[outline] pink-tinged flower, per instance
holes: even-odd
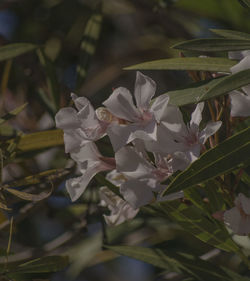
[[[160,183],[167,179],[173,172],[171,161],[172,160],[157,154],[155,156],[155,165],[152,164],[148,159],[144,158],[142,153],[138,153],[134,148],[127,146],[122,148],[115,154],[116,164],[117,171],[124,175],[126,179],[120,186],[120,191],[126,201],[135,209],[147,204],[155,200],[155,196],[154,193],[162,192],[165,186]]]
[[[152,105],[150,104],[151,100],[155,93],[156,85],[152,79],[139,72],[137,72],[134,95],[136,103],[136,107],[134,104],[132,95],[126,88],[120,87],[114,90],[110,97],[103,103],[109,112],[123,122],[112,122],[107,129],[107,133],[110,139],[115,152],[125,145],[136,139],[151,140],[156,140],[157,128],[157,123],[166,108],[169,99],[168,96],[160,97],[156,98]]]
[[[59,110],[55,117],[56,124],[57,128],[64,129],[64,137],[65,149],[66,153],[69,153],[91,141],[95,141],[99,139],[105,135],[106,129],[108,124],[99,120],[96,115],[95,111],[90,103],[87,98],[83,97],[78,97],[72,93],[71,96],[77,109],[70,107],[63,108]]]
[[[98,173],[102,171],[107,171],[115,169],[115,163],[114,158],[103,157],[98,150],[96,146],[93,142],[88,142],[83,146],[71,153],[71,156],[74,161],[76,161],[81,175],[80,177],[72,178],[66,181],[66,188],[70,196],[72,201],[75,201],[82,195],[91,179]]]
[[[161,125],[158,129],[158,136],[157,141],[151,141],[145,143],[147,150],[151,151],[165,154],[170,153],[176,161],[177,159],[181,166],[175,169],[182,170],[189,164],[198,158],[200,154],[201,148],[208,138],[216,132],[220,127],[222,123],[221,121],[213,122],[209,122],[204,129],[200,131],[199,126],[202,119],[202,112],[204,107],[204,103],[198,103],[194,111],[191,116],[191,120],[189,124],[185,125],[180,110],[176,107],[172,106],[168,108],[168,112],[162,121]],[[168,140],[164,146],[164,139],[168,139]],[[180,159],[183,158],[183,161]]]
[[[214,122],[210,122],[206,125],[204,129],[200,131],[199,128],[200,123],[202,119],[202,112],[204,107],[204,103],[198,103],[194,111],[191,116],[191,120],[189,124],[189,125],[182,127],[180,134],[176,136],[176,140],[180,145],[181,143],[182,147],[181,151],[185,152],[187,156],[190,160],[191,163],[199,157],[201,148],[203,144],[205,144],[206,140],[212,135],[221,127],[222,123],[221,121]]]
[[[134,209],[124,200],[118,196],[116,195],[106,187],[101,187],[99,193],[101,201],[101,203],[100,201],[101,206],[107,207],[110,211],[110,215],[104,215],[105,222],[109,225],[118,225],[128,220],[129,220],[133,219],[136,215],[138,213],[139,209]]]
[[[242,88],[243,93],[239,91],[233,91],[230,93],[231,105],[231,116],[235,117],[239,116],[240,117],[245,117],[250,116],[250,83]],[[233,74],[244,70],[250,69],[250,50],[246,51],[240,52],[231,52],[230,56],[235,58],[240,59],[240,62],[235,65],[230,69]]]
[[[244,194],[240,193],[234,201],[235,205],[232,209],[225,211],[224,216],[224,221],[227,226],[232,229],[232,230],[235,234],[242,235],[248,235],[250,232],[250,198],[247,198]]]

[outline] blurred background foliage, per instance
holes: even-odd
[[[80,200],[72,204],[65,190],[64,180],[74,174],[74,166],[64,152],[61,132],[54,131],[41,135],[40,131],[55,129],[54,116],[58,109],[70,105],[70,92],[88,97],[96,107],[112,92],[114,87],[125,86],[132,90],[135,78],[135,71],[123,71],[124,67],[143,62],[162,58],[179,57],[178,51],[170,48],[174,43],[187,39],[213,36],[209,28],[231,29],[244,32],[250,32],[249,10],[243,8],[237,0],[73,0],[2,0],[0,4],[0,46],[16,43],[29,43],[33,50],[26,50],[23,55],[0,61],[0,114],[9,120],[8,112],[20,108],[13,114],[18,116],[0,125],[2,176],[0,203],[2,208],[0,212],[0,259],[2,280],[67,280],[124,280],[128,281],[139,280],[163,280],[179,280],[179,276],[128,258],[120,257],[110,250],[103,250],[102,244],[154,245],[173,253],[181,249],[199,256],[213,249],[196,239],[165,218],[155,217],[153,213],[145,215],[144,211],[134,220],[115,227],[106,227],[103,222],[102,211],[98,205],[98,182],[94,180]],[[144,71],[157,82],[157,94],[182,87],[191,82],[187,73],[180,71]],[[47,261],[39,264],[41,270],[14,271],[18,266],[28,260],[44,257],[48,255],[55,255],[55,260],[49,261],[52,267],[48,269]],[[238,267],[238,260],[225,253],[218,256],[212,253],[210,258],[223,265],[229,264],[232,269]],[[12,274],[6,274],[6,264],[13,267]],[[23,134],[36,133],[31,139]],[[105,139],[101,144],[106,152]],[[64,256],[69,256],[70,264]],[[61,270],[58,274],[50,272]],[[21,137],[21,144],[17,144]],[[26,103],[25,109],[21,106]]]

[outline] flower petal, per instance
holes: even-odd
[[[118,225],[122,223],[127,220],[129,220],[135,217],[139,210],[140,209],[134,209],[125,201],[119,197],[117,196],[106,187],[101,187],[99,192],[102,205],[103,206],[108,206],[108,207],[111,212],[109,216],[108,215],[104,215],[105,222],[109,225]]]
[[[242,208],[245,213],[245,214],[250,215],[250,198],[246,197],[244,194],[240,193],[239,193],[238,197],[241,203]]]
[[[233,207],[232,209],[225,211],[224,216],[224,221],[232,230],[235,234],[242,235],[248,235],[250,232],[250,217],[248,216],[245,217],[241,216],[240,212],[237,207]]]
[[[156,123],[152,121],[148,125],[144,127],[139,124],[131,124],[125,125],[116,123],[112,123],[107,127],[107,131],[106,132],[108,135],[110,139],[113,148],[115,152],[116,152],[127,144],[131,142],[137,138],[145,140],[151,140],[155,138],[156,138],[157,131],[157,127]]]
[[[149,203],[153,201],[154,199],[154,195],[151,189],[146,183],[145,181],[133,180],[129,180],[121,185],[120,190],[121,193],[126,201],[135,209],[136,209]]]
[[[78,150],[80,146],[81,146],[90,141],[87,140],[82,138],[81,129],[76,129],[74,130],[68,130],[64,131],[64,136],[65,152],[68,153],[75,151],[73,150]]]
[[[133,102],[133,99],[131,94],[128,89],[122,87],[118,87],[120,88],[115,89],[108,99],[104,102],[103,103],[112,114],[119,118],[124,119],[131,122],[136,122],[140,116],[140,114]]]
[[[152,112],[153,112],[156,119],[159,123],[162,120],[164,120],[164,118],[166,115],[168,109],[169,97],[169,96],[165,94],[166,95],[162,95],[156,98],[150,108]]]
[[[135,89],[134,93],[137,107],[141,109],[145,109],[145,110],[149,108],[150,102],[152,98],[155,94],[156,86],[155,82],[150,78],[147,76],[142,74],[141,72],[137,71],[136,76]]]
[[[66,188],[69,194],[71,199],[73,202],[77,200],[83,193],[87,187],[88,184],[93,177],[98,173],[104,170],[106,170],[107,169],[103,167],[102,163],[98,162],[95,162],[83,172],[82,176],[76,178],[70,179],[66,181]]]
[[[71,97],[74,102],[75,105],[78,111],[79,111],[83,108],[89,104],[90,104],[90,101],[85,97],[79,97],[73,93],[71,93]]]
[[[55,116],[56,127],[65,130],[70,130],[78,128],[80,126],[80,122],[77,116],[77,112],[74,108],[68,107],[67,107],[59,110]]]
[[[245,95],[242,93],[238,91],[234,91],[230,93],[231,105],[231,116],[233,117],[237,117],[237,116],[241,117],[245,117],[250,116],[250,95]]]
[[[77,162],[84,162],[88,160],[97,161],[99,161],[99,159],[101,156],[101,155],[97,147],[94,142],[88,142],[83,146],[78,148],[78,149],[71,153],[71,158]]]
[[[203,144],[206,142],[207,138],[214,134],[214,133],[218,131],[222,124],[221,120],[216,122],[208,122],[208,123],[204,129],[200,132],[199,137],[200,143]]]
[[[204,102],[200,102],[202,103],[198,103],[196,107],[191,116],[190,127],[192,131],[198,131],[199,129],[199,125],[202,119],[202,113],[204,106]]]
[[[144,178],[150,176],[153,169],[154,170],[155,169],[152,165],[138,154],[135,150],[130,147],[127,146],[122,148],[117,152],[116,152],[115,156],[117,168],[116,168],[118,172],[120,172],[126,176],[130,178],[140,178],[140,177]]]
[[[238,63],[232,67],[230,69],[233,74],[243,70],[250,69],[250,55],[245,56],[239,63]]]

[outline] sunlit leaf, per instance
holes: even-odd
[[[55,129],[57,130],[52,130],[39,132],[25,135],[21,136],[17,144],[17,148],[20,152],[24,152],[29,151],[38,150],[51,147],[59,146],[64,144],[63,135],[63,131],[59,129]]]
[[[13,43],[15,44],[10,44],[0,47],[0,61],[3,61],[9,59],[14,58],[25,53],[35,50],[38,46],[33,44],[27,43]]]
[[[168,186],[164,193],[165,194],[168,192],[174,192],[178,191],[183,190],[189,187],[203,182],[229,172],[240,167],[244,167],[245,165],[249,164],[250,160],[249,156],[250,154],[250,127],[227,139],[215,147],[209,150],[202,155],[199,159],[194,162],[185,170],[176,177]]]
[[[25,107],[26,107],[28,103],[26,103],[22,105],[9,112],[5,115],[0,118],[0,125],[1,125],[7,121],[15,117],[22,111],[23,111]]]
[[[207,39],[195,39],[179,43],[172,46],[173,48],[178,49],[185,50],[203,52],[209,52],[230,51],[237,51],[250,49],[250,40],[237,39],[219,38],[209,38]]]
[[[190,70],[213,71],[217,71],[230,72],[230,68],[237,62],[226,58],[209,58],[189,57],[185,57],[183,58],[176,58],[164,59],[146,62],[138,64],[124,68],[125,70],[129,70],[134,69],[141,70],[145,69],[146,70]]]

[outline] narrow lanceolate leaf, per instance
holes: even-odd
[[[38,201],[43,200],[51,195],[52,190],[49,192],[44,192],[40,194],[32,194],[25,192],[21,191],[11,188],[5,188],[5,190],[17,197],[24,200],[31,201]]]
[[[48,257],[44,257],[29,261],[25,263],[20,264],[12,269],[9,270],[13,273],[15,272],[22,273],[41,273],[56,272],[62,270],[68,265],[69,261],[67,256],[46,256]]]
[[[178,49],[185,50],[203,52],[209,52],[230,51],[237,51],[250,49],[250,40],[237,39],[219,38],[209,38],[207,39],[195,39],[179,43],[172,46],[173,48]]]
[[[52,169],[50,170],[44,171],[40,173],[29,176],[26,177],[18,180],[13,181],[7,184],[0,186],[3,190],[4,189],[12,187],[16,187],[15,188],[24,186],[35,185],[41,183],[47,182],[51,182],[55,180],[63,177],[69,174],[70,172],[70,170],[62,169]]]
[[[231,280],[223,270],[215,265],[211,264],[189,254],[187,255],[183,253],[166,252],[160,249],[154,248],[147,248],[135,246],[105,246],[109,249],[119,254],[134,258],[161,268],[171,272],[184,273],[190,276],[195,277],[195,280],[201,280],[208,281],[212,280],[217,281],[227,281]]]
[[[3,60],[11,59],[28,52],[35,50],[38,46],[34,45],[35,44],[23,43],[16,43],[12,44],[9,44],[2,47],[0,47],[0,61],[5,61]]]
[[[48,57],[47,57],[42,49],[38,49],[37,52],[40,62],[44,69],[46,76],[47,85],[48,89],[48,93],[52,104],[53,104],[53,106],[54,112],[53,111],[54,115],[59,108],[60,98],[60,90],[59,83],[57,77],[55,68],[53,64]]]
[[[169,192],[174,192],[178,191],[183,190],[191,186],[204,182],[208,180],[216,177],[220,175],[225,174],[231,171],[244,166],[250,163],[250,127],[238,133],[229,138],[215,147],[209,150],[202,155],[199,159],[194,162],[185,170],[176,177],[168,186],[163,195]]]
[[[228,76],[219,83],[215,85],[206,92],[208,93],[203,93],[200,97],[199,101],[203,101],[212,98],[222,95],[226,94],[231,91],[242,87],[243,86],[248,85],[250,82],[250,69],[247,69]]]
[[[126,66],[125,70],[135,69],[140,70],[146,69],[144,70],[184,70],[211,71],[215,71],[230,72],[230,68],[237,62],[226,58],[212,58],[186,57],[183,58],[174,58],[158,60],[142,63],[127,67]]]
[[[59,129],[55,129],[57,130],[52,130],[39,132],[25,135],[21,136],[19,140],[17,140],[17,150],[20,152],[24,152],[38,150],[62,145],[64,144],[63,135],[63,131]]]
[[[249,8],[250,10],[250,0],[238,0],[241,5],[246,8]]]
[[[219,84],[227,77],[218,77],[220,78],[212,79],[212,80],[193,83],[185,88],[183,89],[176,90],[167,92],[166,95],[170,96],[170,104],[181,106],[189,104],[197,103],[201,100],[201,96],[204,95],[204,101],[207,96],[207,92],[218,84]]]
[[[216,221],[208,218],[206,213],[200,209],[193,205],[190,205],[176,201],[169,201],[167,202],[163,202],[159,204],[164,212],[169,216],[176,222],[182,226],[185,231],[187,231],[202,241],[215,247],[229,252],[236,252],[239,250],[237,245],[234,243],[225,227]]]
[[[223,37],[230,39],[243,39],[250,40],[250,34],[242,32],[232,30],[216,29],[211,29],[209,30],[216,34]]]
[[[170,98],[170,103],[179,106],[195,103],[208,100],[228,93],[233,90],[238,89],[246,85],[250,84],[250,69],[247,69],[234,74],[218,78],[208,81],[200,82],[191,84],[188,88],[174,91],[170,91],[166,93]]]
[[[2,202],[1,201],[0,199],[0,209],[1,209],[8,211],[12,209],[8,208],[6,204]]]
[[[1,125],[7,121],[15,117],[22,111],[23,111],[25,107],[26,107],[28,103],[26,103],[9,112],[5,115],[0,118],[0,125]]]
[[[102,15],[99,13],[94,13],[90,18],[87,23],[84,33],[80,48],[80,54],[79,63],[77,66],[77,83],[76,87],[79,88],[82,84],[85,79],[90,60],[93,55],[94,55],[96,47],[97,41],[98,41],[101,29],[102,19]]]

